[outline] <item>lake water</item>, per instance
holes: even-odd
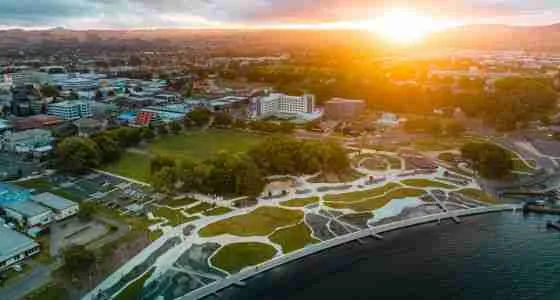
[[[477,299],[540,299],[560,300],[560,232],[547,230],[545,224],[547,220],[557,220],[558,216],[528,215],[514,214],[508,212],[463,218],[461,224],[446,222],[440,225],[429,224],[384,234],[385,240],[364,239],[362,244],[355,242],[332,249],[283,266],[248,280],[246,288],[232,287],[220,292],[220,299],[322,299]]]

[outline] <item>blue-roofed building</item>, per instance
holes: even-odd
[[[29,190],[18,187],[14,185],[8,184],[0,183],[0,206],[12,202],[28,201],[31,197],[31,193]]]
[[[4,270],[16,263],[32,255],[39,253],[40,249],[40,245],[30,238],[23,234],[0,225],[0,271]]]
[[[7,216],[18,221],[19,223],[28,227],[44,227],[53,222],[55,216],[52,210],[42,205],[29,200],[24,201],[19,201],[9,202],[1,204]]]
[[[137,114],[135,112],[129,111],[131,112],[125,112],[121,114],[117,117],[118,122],[122,124],[134,124],[136,121]]]

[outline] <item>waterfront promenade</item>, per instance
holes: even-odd
[[[356,240],[370,236],[375,237],[382,233],[422,224],[436,222],[446,219],[452,219],[465,216],[483,214],[497,212],[522,210],[522,205],[495,205],[497,206],[481,207],[447,212],[415,218],[408,219],[388,224],[380,225],[342,236],[314,245],[309,246],[296,252],[280,256],[259,265],[248,268],[238,273],[200,288],[189,293],[180,298],[182,300],[201,299],[218,292],[232,285],[243,285],[243,281],[249,278],[272,269],[279,266],[334,247]]]

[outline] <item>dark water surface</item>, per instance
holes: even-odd
[[[283,266],[248,280],[246,288],[232,287],[219,293],[221,299],[294,299],[299,300],[322,299],[490,299],[541,299],[560,300],[560,232],[547,230],[545,224],[547,220],[555,220],[559,218],[552,216],[514,214],[508,212],[463,218],[461,224],[446,223],[441,225],[429,224],[385,234],[385,240],[366,239],[363,244],[355,242],[332,249]]]

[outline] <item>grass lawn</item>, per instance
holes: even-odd
[[[282,202],[280,204],[284,206],[291,207],[304,207],[311,204],[318,203],[319,201],[319,197],[307,197],[309,198],[294,199]]]
[[[513,161],[513,171],[525,173],[531,173],[535,171],[534,165],[535,167],[536,163],[537,162],[531,161],[526,161],[518,158],[514,158]]]
[[[303,222],[294,226],[278,230],[272,234],[269,238],[274,243],[281,245],[283,252],[287,253],[303,248],[308,245],[320,242],[320,241],[312,237],[311,236],[311,231],[307,225]]]
[[[186,210],[187,213],[190,214],[190,215],[199,213],[204,212],[213,208],[214,208],[214,205],[207,203],[203,202],[199,204]]]
[[[163,155],[173,157],[188,157],[194,160],[204,160],[221,151],[225,151],[234,153],[239,152],[244,152],[260,143],[265,136],[237,131],[227,130],[210,129],[206,131],[197,131],[187,132],[177,135],[169,135],[155,141],[148,146],[148,152],[155,154]]]
[[[431,180],[423,179],[409,179],[405,180],[402,180],[401,183],[408,186],[424,188],[435,188],[452,189],[457,187],[455,186],[444,183]]]
[[[267,244],[251,242],[253,243],[235,243],[226,245],[220,249],[218,251],[211,259],[212,265],[213,265],[232,274],[241,271],[244,267],[253,266],[269,260],[274,257],[277,252],[275,248]]]
[[[166,207],[156,207],[153,212],[154,216],[157,217],[161,217],[166,218],[169,222],[168,224],[172,226],[177,226],[188,222],[188,218],[183,215],[180,210],[176,210],[170,209]]]
[[[221,151],[225,151],[234,153],[239,152],[244,152],[261,142],[265,137],[260,135],[230,130],[223,130],[212,129],[205,131],[196,131],[184,132],[177,135],[171,134],[161,137],[148,145],[145,150],[149,155],[127,152],[120,160],[113,164],[104,167],[103,170],[127,177],[143,181],[148,182],[150,178],[150,161],[149,156],[157,155],[161,155],[179,159],[184,158],[188,158],[198,161],[206,159]]]
[[[138,278],[133,282],[130,284],[123,290],[113,299],[117,300],[121,300],[140,299],[145,282],[147,281],[153,272],[153,268]]]
[[[206,216],[218,216],[226,214],[232,211],[232,209],[225,207],[216,207],[216,208],[209,210],[203,213]]]
[[[463,189],[457,192],[471,198],[472,198],[479,201],[491,204],[496,204],[500,202],[496,199],[496,198],[489,194],[479,189],[467,188],[468,189]]]
[[[370,158],[363,161],[361,166],[369,170],[376,171],[384,171],[388,169],[388,166],[386,162],[385,161],[381,161],[377,159],[371,158]]]
[[[181,207],[190,205],[195,203],[199,201],[191,198],[186,197],[188,198],[176,199],[171,199],[161,204],[163,204],[172,207]]]
[[[35,290],[23,298],[25,300],[63,300],[70,299],[68,292],[65,288],[53,283],[51,283]]]
[[[351,203],[331,202],[326,203],[329,207],[340,209],[346,208],[351,209],[357,212],[362,212],[375,210],[380,208],[384,206],[392,200],[405,198],[412,197],[419,197],[427,193],[423,190],[419,189],[405,188],[400,189],[392,190],[385,195],[378,197],[368,199],[364,201]]]
[[[357,180],[365,175],[353,169],[337,174],[333,173],[329,174],[326,174],[322,172],[317,176],[313,177],[308,180],[311,183],[338,183],[349,182]]]
[[[330,202],[350,202],[363,200],[370,197],[376,197],[382,195],[391,190],[401,186],[400,184],[391,182],[381,187],[376,188],[368,190],[349,193],[334,195],[328,195],[324,197],[324,200]]]
[[[203,228],[199,232],[200,237],[210,237],[225,234],[229,234],[239,236],[266,236],[273,232],[276,228],[296,224],[303,218],[303,212],[299,211],[290,210],[274,207],[260,207],[247,214],[233,217],[228,219],[213,223]]]
[[[125,152],[121,158],[116,162],[109,165],[103,167],[103,170],[116,174],[145,182],[150,182],[150,158],[145,155],[140,154],[136,153]]]

